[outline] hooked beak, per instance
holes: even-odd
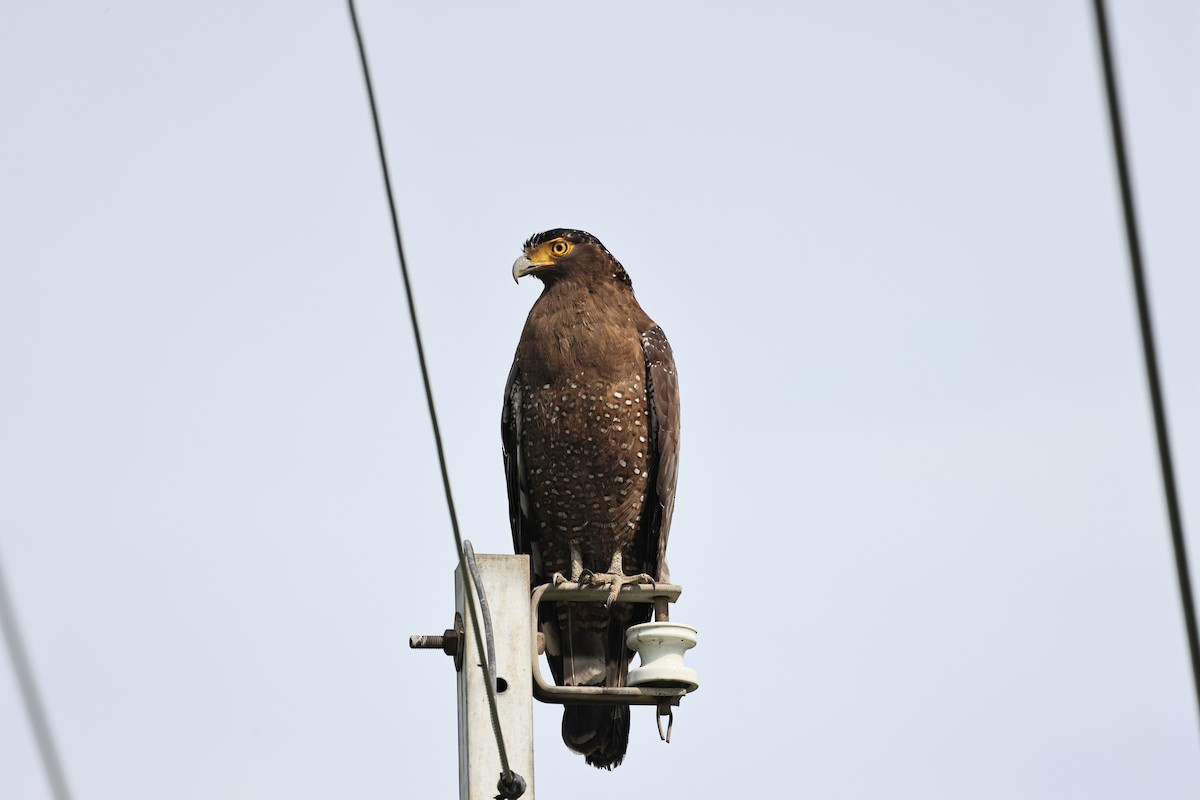
[[[534,273],[541,267],[548,266],[545,264],[540,264],[533,262],[527,255],[522,255],[513,264],[512,274],[515,282],[519,282],[520,277]]]
[[[523,255],[514,262],[512,270],[512,274],[514,281],[519,283],[519,278],[528,274],[534,268],[531,261],[527,256]]]

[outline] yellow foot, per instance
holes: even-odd
[[[655,587],[655,580],[649,575],[644,573],[632,576],[628,576],[618,573],[591,573],[585,570],[585,574],[580,576],[580,584],[584,585],[586,579],[586,584],[596,587],[609,585],[609,593],[605,602],[606,608],[611,608],[622,587],[626,585],[648,584]]]

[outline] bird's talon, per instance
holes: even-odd
[[[592,586],[595,580],[595,573],[589,569],[584,569],[580,574],[577,580],[579,587]]]

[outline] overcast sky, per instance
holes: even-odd
[[[498,425],[504,379],[537,282],[513,285],[509,269],[527,235],[559,225],[590,230],[627,266],[642,304],[671,337],[680,373],[684,418],[680,484],[670,550],[672,577],[686,588],[671,617],[699,628],[700,645],[688,655],[703,684],[678,710],[672,744],[658,743],[651,710],[635,710],[629,759],[612,774],[595,771],[561,745],[557,707],[535,708],[540,797],[1193,798],[1200,795],[1200,736],[1152,432],[1089,2],[401,4],[360,2],[461,523],[480,553],[510,550]],[[342,2],[7,3],[0,12],[0,550],[74,794],[79,800],[455,797],[455,676],[447,658],[406,649],[408,634],[440,632],[452,617],[454,555],[349,19]],[[1110,3],[1170,424],[1195,571],[1200,553],[1200,8],[1193,2]],[[8,662],[0,658],[0,798],[49,797]]]

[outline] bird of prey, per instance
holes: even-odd
[[[607,603],[546,603],[540,618],[550,669],[559,686],[624,686],[632,653],[624,642],[629,626],[650,620],[648,605],[612,603],[622,584],[669,580],[665,552],[674,503],[679,442],[679,399],[673,354],[663,330],[640,308],[625,269],[593,235],[579,230],[554,229],[530,237],[512,268],[514,280],[531,274],[545,285],[528,316],[506,385],[502,418],[502,438],[515,552],[531,555],[532,584],[569,581],[610,587]],[[629,706],[566,705],[562,725],[563,741],[595,767],[611,769],[622,762],[628,744]]]

